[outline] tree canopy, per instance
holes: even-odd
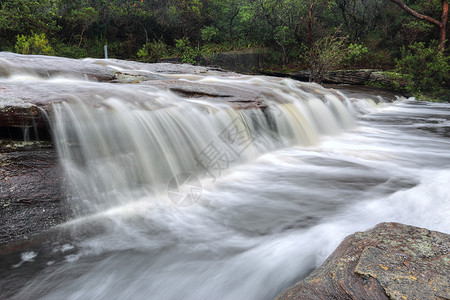
[[[401,49],[420,41],[430,45],[432,40],[438,40],[441,52],[446,54],[446,46],[448,5],[446,0],[311,0],[305,1],[289,0],[42,0],[0,0],[0,51],[16,51],[19,40],[24,45],[37,37],[39,41],[47,41],[56,55],[75,57],[103,57],[103,45],[108,44],[110,57],[152,61],[168,56],[187,54],[191,55],[238,49],[255,48],[267,49],[274,66],[308,66],[306,51],[313,51],[315,43],[323,43],[324,39],[344,41],[339,45],[350,57],[344,57],[341,62],[349,67],[393,68],[396,59],[401,57]]]

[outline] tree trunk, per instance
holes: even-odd
[[[441,0],[442,6],[443,11],[441,17],[441,22],[431,17],[418,13],[410,8],[400,0],[389,0],[396,4],[408,13],[413,16],[421,20],[423,20],[435,25],[439,28],[439,49],[442,54],[445,49],[446,33],[446,27],[448,19],[448,10],[449,8],[447,0]]]
[[[80,36],[80,40],[78,46],[78,48],[80,48],[83,40],[83,35],[86,28],[86,27],[83,26]]]
[[[449,7],[447,0],[442,0],[443,13],[442,14],[441,19],[440,32],[439,39],[439,43],[440,51],[443,53],[445,49],[446,33],[448,17],[448,13]]]
[[[230,19],[229,24],[229,30],[230,42],[233,42],[233,29],[232,27],[233,21],[238,14],[239,14],[240,10],[240,8],[238,8],[235,12]]]
[[[313,0],[311,3],[309,11],[308,19],[308,23],[309,33],[308,33],[310,45],[311,46],[313,45],[312,32],[312,13],[313,7],[316,1],[317,0]]]

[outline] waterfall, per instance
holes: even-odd
[[[91,92],[70,95],[70,100],[53,105],[52,116],[53,123],[52,128],[57,149],[73,191],[73,198],[70,202],[79,213],[96,212],[135,201],[149,194],[158,196],[159,201],[167,201],[167,188],[171,180],[179,174],[190,174],[201,180],[215,180],[234,166],[250,161],[264,153],[293,145],[311,146],[317,144],[321,136],[336,134],[342,130],[351,128],[356,124],[349,108],[352,104],[341,94],[327,90],[318,85],[298,83],[292,80],[277,80],[261,77],[224,78],[191,76],[192,82],[231,88],[253,93],[262,102],[261,107],[237,109],[231,102],[194,99],[178,95],[173,92],[148,86],[85,83],[88,87],[93,84],[97,90],[94,100]]]

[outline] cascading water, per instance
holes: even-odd
[[[55,142],[72,190],[72,197],[68,200],[78,215],[74,220],[61,226],[61,230],[71,233],[61,241],[39,251],[23,253],[0,282],[0,289],[5,290],[8,283],[18,281],[17,288],[6,295],[10,299],[270,299],[320,264],[346,235],[369,228],[382,221],[395,221],[446,232],[450,231],[448,182],[450,161],[450,105],[407,101],[378,105],[362,96],[349,99],[339,93],[311,84],[301,84],[294,81],[248,76],[226,78],[186,75],[167,75],[170,79],[251,92],[261,100],[260,107],[237,109],[231,102],[190,98],[149,85],[130,85],[92,82],[78,79],[33,79],[30,85],[64,96],[65,101],[54,105],[50,116]],[[195,201],[184,206],[170,195],[174,178],[180,194],[197,192]],[[187,188],[182,190],[178,180],[187,182]],[[178,177],[182,173],[193,177]]]
[[[244,78],[238,80],[211,78],[200,80],[219,85],[257,90],[265,96],[265,108],[235,109],[228,103],[200,102],[190,101],[173,93],[150,87],[104,87],[113,90],[93,101],[79,96],[71,101],[54,105],[54,123],[53,130],[58,151],[77,199],[70,199],[77,207],[82,201],[84,209],[95,212],[100,212],[115,206],[130,203],[151,194],[159,201],[166,198],[168,183],[179,174],[189,174],[203,178],[216,179],[233,166],[250,161],[264,153],[280,148],[298,144],[308,146],[317,144],[321,135],[336,133],[354,125],[354,121],[341,99],[316,85],[316,93],[323,96],[324,100],[319,99],[316,95],[302,91],[293,81],[271,82],[262,78]]]

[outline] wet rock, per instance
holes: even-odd
[[[99,81],[111,81],[121,79],[121,74],[127,74],[133,76],[141,76],[147,79],[153,80],[164,79],[157,73],[172,74],[193,74],[219,76],[228,75],[232,73],[220,69],[211,67],[195,66],[187,64],[155,63],[143,63],[139,62],[114,59],[95,59],[91,58],[83,59],[74,59],[59,57],[39,55],[24,55],[6,52],[0,52],[0,77],[17,76],[28,76],[32,75],[40,77],[47,78],[62,76],[66,76]]]
[[[372,100],[377,103],[383,101],[389,102],[396,101],[398,95],[390,91],[385,89],[365,86],[347,85],[329,84],[324,84],[324,87],[331,89],[335,89],[342,93],[350,99],[355,98],[359,99],[364,98],[368,98]]]
[[[202,64],[207,65],[215,65],[225,69],[230,70],[241,73],[252,74],[258,70],[262,68],[268,56],[268,52],[262,49],[246,49],[244,50],[239,50],[223,52],[219,53],[209,56],[204,56],[202,60]]]
[[[369,79],[372,73],[376,72],[379,70],[362,69],[360,70],[335,70],[326,72],[324,79],[324,83],[338,84],[364,85]],[[298,72],[289,73],[267,72],[262,72],[266,75],[281,77],[289,77],[297,80],[304,81],[309,81],[310,72],[306,70],[296,71]]]
[[[83,62],[98,65],[106,66],[118,72],[134,75],[148,76],[151,80],[152,75],[168,74],[190,74],[199,75],[222,76],[228,76],[232,73],[213,67],[195,66],[188,64],[160,63],[147,63],[114,59],[110,59],[106,60],[102,59],[94,59],[90,58],[88,59],[84,59]]]
[[[357,85],[364,85],[369,79],[371,74],[377,70],[370,70],[362,69],[360,70],[341,70],[331,71],[327,72],[323,82],[330,83],[348,84]]]
[[[325,84],[336,84],[355,85],[362,86],[367,85],[381,87],[386,89],[403,91],[405,84],[395,73],[377,70],[375,69],[359,69],[357,70],[334,70],[326,72],[326,74],[323,80]],[[260,71],[261,74],[266,75],[280,77],[287,77],[301,81],[309,82],[309,76],[310,72],[307,70],[302,70],[296,72],[286,73],[267,71]]]
[[[115,83],[139,83],[143,81],[152,80],[164,80],[167,78],[165,77],[157,74],[149,73],[145,73],[131,70],[126,72],[121,72],[117,71],[115,74],[115,79],[110,82]]]
[[[44,136],[49,139],[48,123],[47,116],[54,103],[75,101],[79,98],[88,99],[95,105],[99,99],[117,96],[120,91],[113,88],[121,85],[151,82],[155,86],[191,97],[200,95],[204,98],[222,98],[226,92],[223,88],[218,87],[221,94],[217,97],[214,92],[204,91],[208,85],[191,83],[188,89],[178,79],[177,74],[190,74],[194,76],[237,76],[237,74],[214,68],[181,64],[159,63],[152,64],[112,59],[85,59],[81,60],[58,57],[34,55],[22,55],[4,52],[0,52],[0,77],[5,77],[0,86],[0,138],[10,138],[22,140],[26,137],[21,132],[29,130],[35,134],[41,130],[40,136]],[[233,99],[229,99],[232,103],[242,101],[244,107],[254,107],[248,92],[234,90]],[[39,79],[39,77],[47,78],[59,76],[79,79],[78,85],[74,83],[63,85]],[[88,80],[107,81],[111,83],[111,89],[89,85]],[[21,80],[19,76],[25,76],[28,80]],[[17,76],[15,80],[10,80],[11,76]],[[31,77],[34,84],[28,84]],[[248,105],[249,101],[253,105]]]
[[[3,83],[0,87],[0,139],[29,140],[27,139],[38,140],[50,140],[50,135],[48,121],[48,112],[51,108],[51,104],[69,99],[69,97],[63,93],[59,94],[51,93],[39,86],[33,87],[21,84]]]
[[[182,97],[200,99],[213,102],[226,102],[236,109],[247,109],[254,108],[265,109],[267,106],[264,101],[265,97],[264,93],[252,91],[247,89],[246,90],[236,87],[206,84],[195,82],[171,80],[166,80],[162,81],[155,81],[145,82],[145,84],[155,86],[165,90],[169,90]]]
[[[39,108],[31,103],[27,103],[20,99],[14,98],[8,100],[4,99],[0,99],[0,113],[2,117],[0,120],[0,126],[14,126],[19,123],[21,127],[32,126],[42,121],[40,114]]]
[[[69,217],[68,212],[65,207],[66,193],[64,189],[64,180],[55,151],[49,142],[24,142],[0,140],[0,245],[15,241],[28,239],[33,235],[61,223]]]
[[[37,76],[47,78],[59,76],[67,76],[85,78],[98,81],[108,81],[113,79],[115,71],[108,67],[98,64],[91,63],[84,60],[73,59],[58,57],[39,55],[23,55],[6,52],[0,52],[0,76],[4,77],[14,75],[28,75],[33,74]]]
[[[323,264],[306,278],[279,294],[276,299],[399,299],[450,299],[450,235],[421,228],[395,223],[381,223],[371,230],[356,233],[347,237]]]

